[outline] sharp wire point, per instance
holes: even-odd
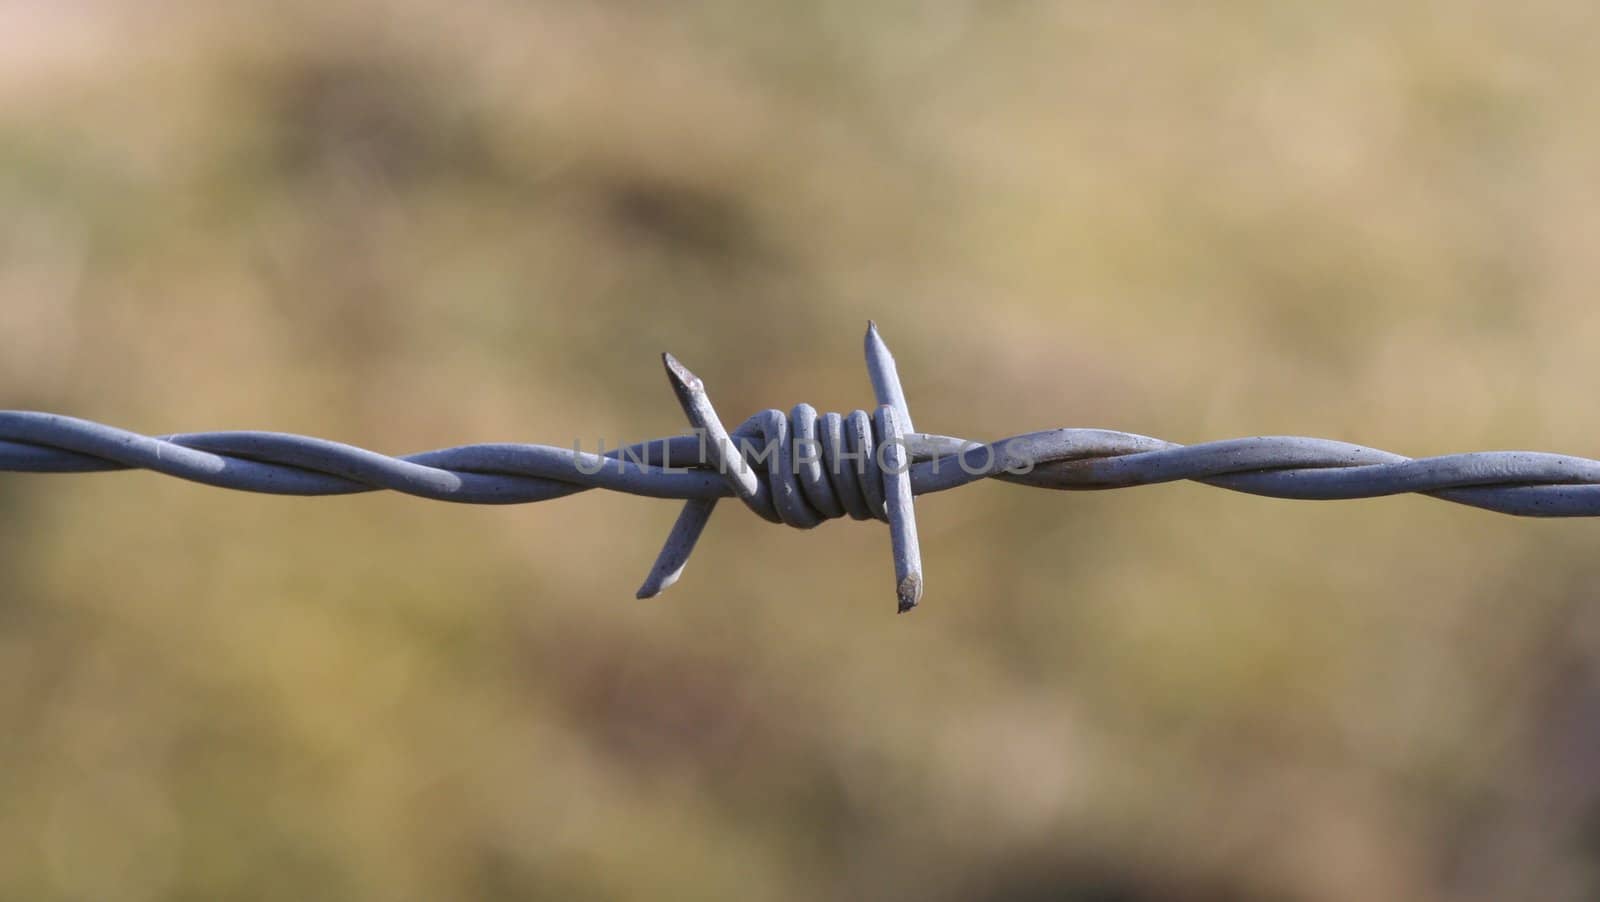
[[[678,581],[699,538],[715,507],[717,498],[691,499],[685,502],[646,579],[637,592],[636,599],[653,598]]]
[[[908,589],[912,590],[909,604],[914,605],[920,601],[923,578],[918,533],[916,526],[909,462],[898,428],[896,410],[887,404],[878,409],[878,424],[886,464],[882,474],[887,517],[889,521],[899,609],[907,610]]]
[[[669,352],[663,352],[662,359],[670,380],[675,387],[680,386],[695,391],[704,391],[704,383],[691,371]]]
[[[763,505],[762,485],[751,466],[747,465],[716,412],[702,381],[669,353],[663,353],[663,359],[671,384],[690,425],[701,433],[706,440],[705,448],[711,465],[721,474],[735,495],[762,514],[764,506],[770,508],[770,500]]]
[[[898,415],[901,431],[909,433],[915,431],[894,358],[873,321],[870,321],[864,344],[867,367],[877,403],[894,407]]]
[[[909,612],[919,605],[922,597],[922,583],[919,575],[901,582],[897,588],[898,613],[903,614]]]

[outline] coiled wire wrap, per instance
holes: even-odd
[[[819,507],[831,511],[844,509],[844,501],[833,496],[827,482],[808,459],[822,456],[798,451],[791,432],[813,443],[818,442],[814,410],[806,404],[796,408],[793,428],[776,409],[757,416],[745,426],[755,425],[766,441],[760,456],[728,435],[700,379],[669,354],[662,354],[667,376],[690,424],[706,439],[705,454],[732,492],[760,516],[808,529],[824,519],[802,496],[811,492]],[[889,525],[895,571],[898,611],[904,613],[919,603],[924,588],[909,473],[910,467],[902,435],[910,430],[911,419],[892,355],[870,321],[864,344],[867,367],[879,404],[870,429],[861,410],[842,420],[836,442],[832,417],[824,417],[830,457],[836,471],[848,459],[866,464],[851,487],[846,479],[839,483],[851,497],[857,492],[871,514],[880,512]],[[686,503],[637,596],[651,598],[678,579],[715,505],[715,499]],[[755,476],[747,458],[759,458],[775,454],[768,481]]]
[[[808,405],[760,412],[725,435],[740,446],[721,468],[705,433],[657,439],[597,454],[557,446],[507,443],[468,445],[393,457],[325,439],[273,432],[235,431],[149,436],[59,414],[0,410],[0,471],[66,473],[145,469],[221,488],[286,495],[339,495],[386,489],[433,500],[478,504],[542,502],[595,488],[690,502],[683,514],[702,527],[717,499],[740,495],[725,471],[746,470],[756,485],[746,502],[763,519],[806,529],[836,517],[894,521],[897,512],[890,498],[902,477],[907,494],[900,512],[909,514],[909,496],[947,490],[988,478],[1038,488],[1093,491],[1186,480],[1251,494],[1287,499],[1336,500],[1416,493],[1501,513],[1540,517],[1600,517],[1600,460],[1532,451],[1475,452],[1417,459],[1345,442],[1294,436],[1258,436],[1186,446],[1141,435],[1098,429],[1061,428],[1018,435],[988,443],[913,431],[897,377],[882,387],[884,362],[873,360],[876,329],[868,333],[868,361],[880,404],[875,413],[819,414]],[[687,555],[662,552],[670,566],[654,591],[671,584]],[[817,454],[795,454],[795,436],[816,442]],[[689,531],[674,528],[674,539],[683,540]],[[914,569],[920,596],[920,558]]]
[[[830,519],[848,516],[857,520],[877,519],[887,522],[882,484],[882,466],[878,459],[880,444],[872,418],[861,409],[844,416],[833,412],[819,415],[813,407],[804,403],[795,406],[788,416],[778,409],[766,409],[747,420],[736,440],[742,461],[750,467],[763,467],[767,491],[757,495],[751,509],[766,520],[799,528],[812,528]]]

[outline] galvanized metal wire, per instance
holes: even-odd
[[[217,487],[284,495],[336,495],[388,490],[434,500],[476,504],[512,504],[550,500],[595,488],[687,502],[639,595],[651,597],[676,581],[719,498],[736,497],[768,521],[806,529],[842,516],[889,522],[896,567],[896,599],[902,612],[920,602],[923,584],[912,497],[990,479],[1048,489],[1097,490],[1188,480],[1240,492],[1285,499],[1338,500],[1415,493],[1501,513],[1539,517],[1600,517],[1600,460],[1533,451],[1474,452],[1416,459],[1346,442],[1295,436],[1257,436],[1187,446],[1132,433],[1065,427],[985,442],[915,431],[891,353],[870,323],[865,354],[878,405],[874,413],[819,414],[808,405],[756,414],[731,431],[724,429],[700,380],[669,355],[664,355],[669,380],[695,431],[598,453],[548,445],[499,443],[461,446],[394,457],[325,439],[276,432],[232,431],[149,436],[73,417],[33,411],[0,411],[0,471],[66,473],[145,469]]]

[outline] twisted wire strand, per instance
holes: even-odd
[[[1473,452],[1415,459],[1378,449],[1333,440],[1293,436],[1260,436],[1187,445],[1111,430],[1061,427],[987,442],[914,431],[893,360],[873,326],[865,344],[878,410],[819,414],[808,405],[758,412],[730,432],[723,429],[700,381],[667,355],[668,375],[696,433],[656,439],[599,453],[548,445],[497,443],[452,447],[395,457],[325,439],[276,432],[230,431],[149,436],[90,421],[44,412],[0,411],[0,471],[66,473],[144,469],[217,487],[284,495],[336,495],[388,490],[434,500],[476,504],[530,503],[598,489],[687,502],[640,595],[654,595],[676,580],[718,499],[735,496],[766,520],[806,529],[838,516],[890,522],[900,609],[909,610],[922,596],[921,567],[910,498],[986,479],[1057,490],[1103,490],[1187,480],[1254,495],[1296,500],[1341,500],[1415,493],[1501,513],[1538,517],[1600,517],[1600,460],[1534,451]]]
[[[596,488],[662,499],[710,499],[734,494],[700,454],[700,437],[683,435],[651,440],[598,454],[548,445],[499,443],[460,446],[394,457],[334,441],[287,433],[236,431],[148,436],[81,419],[31,411],[0,411],[0,472],[79,473],[144,469],[221,488],[282,495],[325,496],[388,490],[428,499],[473,504],[512,504],[545,501]],[[1135,434],[1101,429],[1061,428],[1014,436],[986,444],[950,436],[914,433],[903,437],[911,456],[910,483],[914,495],[950,490],[987,477],[1040,489],[1103,490],[1189,480],[1249,494],[1292,500],[1345,500],[1418,493],[1505,514],[1539,517],[1600,517],[1600,460],[1531,451],[1474,452],[1415,459],[1382,450],[1332,440],[1293,436],[1262,436],[1184,445]],[[752,417],[731,434],[733,438],[762,439],[761,420],[785,415],[771,409]],[[767,462],[747,462],[759,475],[767,475]],[[825,456],[821,467],[831,473],[835,465]]]

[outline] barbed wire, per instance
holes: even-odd
[[[807,404],[755,414],[730,432],[725,429],[700,380],[669,354],[662,355],[669,379],[694,431],[596,453],[548,445],[500,443],[460,446],[395,457],[320,438],[275,432],[231,431],[148,436],[77,418],[33,411],[0,411],[0,471],[66,473],[145,469],[213,486],[260,493],[315,496],[390,490],[429,499],[474,504],[511,504],[544,501],[596,488],[686,502],[638,596],[653,597],[678,579],[719,498],[736,497],[764,520],[806,529],[837,517],[888,522],[895,565],[898,609],[906,612],[922,600],[923,578],[912,498],[990,478],[1040,489],[1101,490],[1188,480],[1240,492],[1285,499],[1338,500],[1415,493],[1506,514],[1541,517],[1600,517],[1600,460],[1530,451],[1476,452],[1415,459],[1373,448],[1325,439],[1291,436],[1261,436],[1188,445],[1112,430],[1065,428],[1028,433],[988,442],[915,431],[895,364],[875,325],[869,323],[864,349],[877,404],[875,412],[819,413]]]

